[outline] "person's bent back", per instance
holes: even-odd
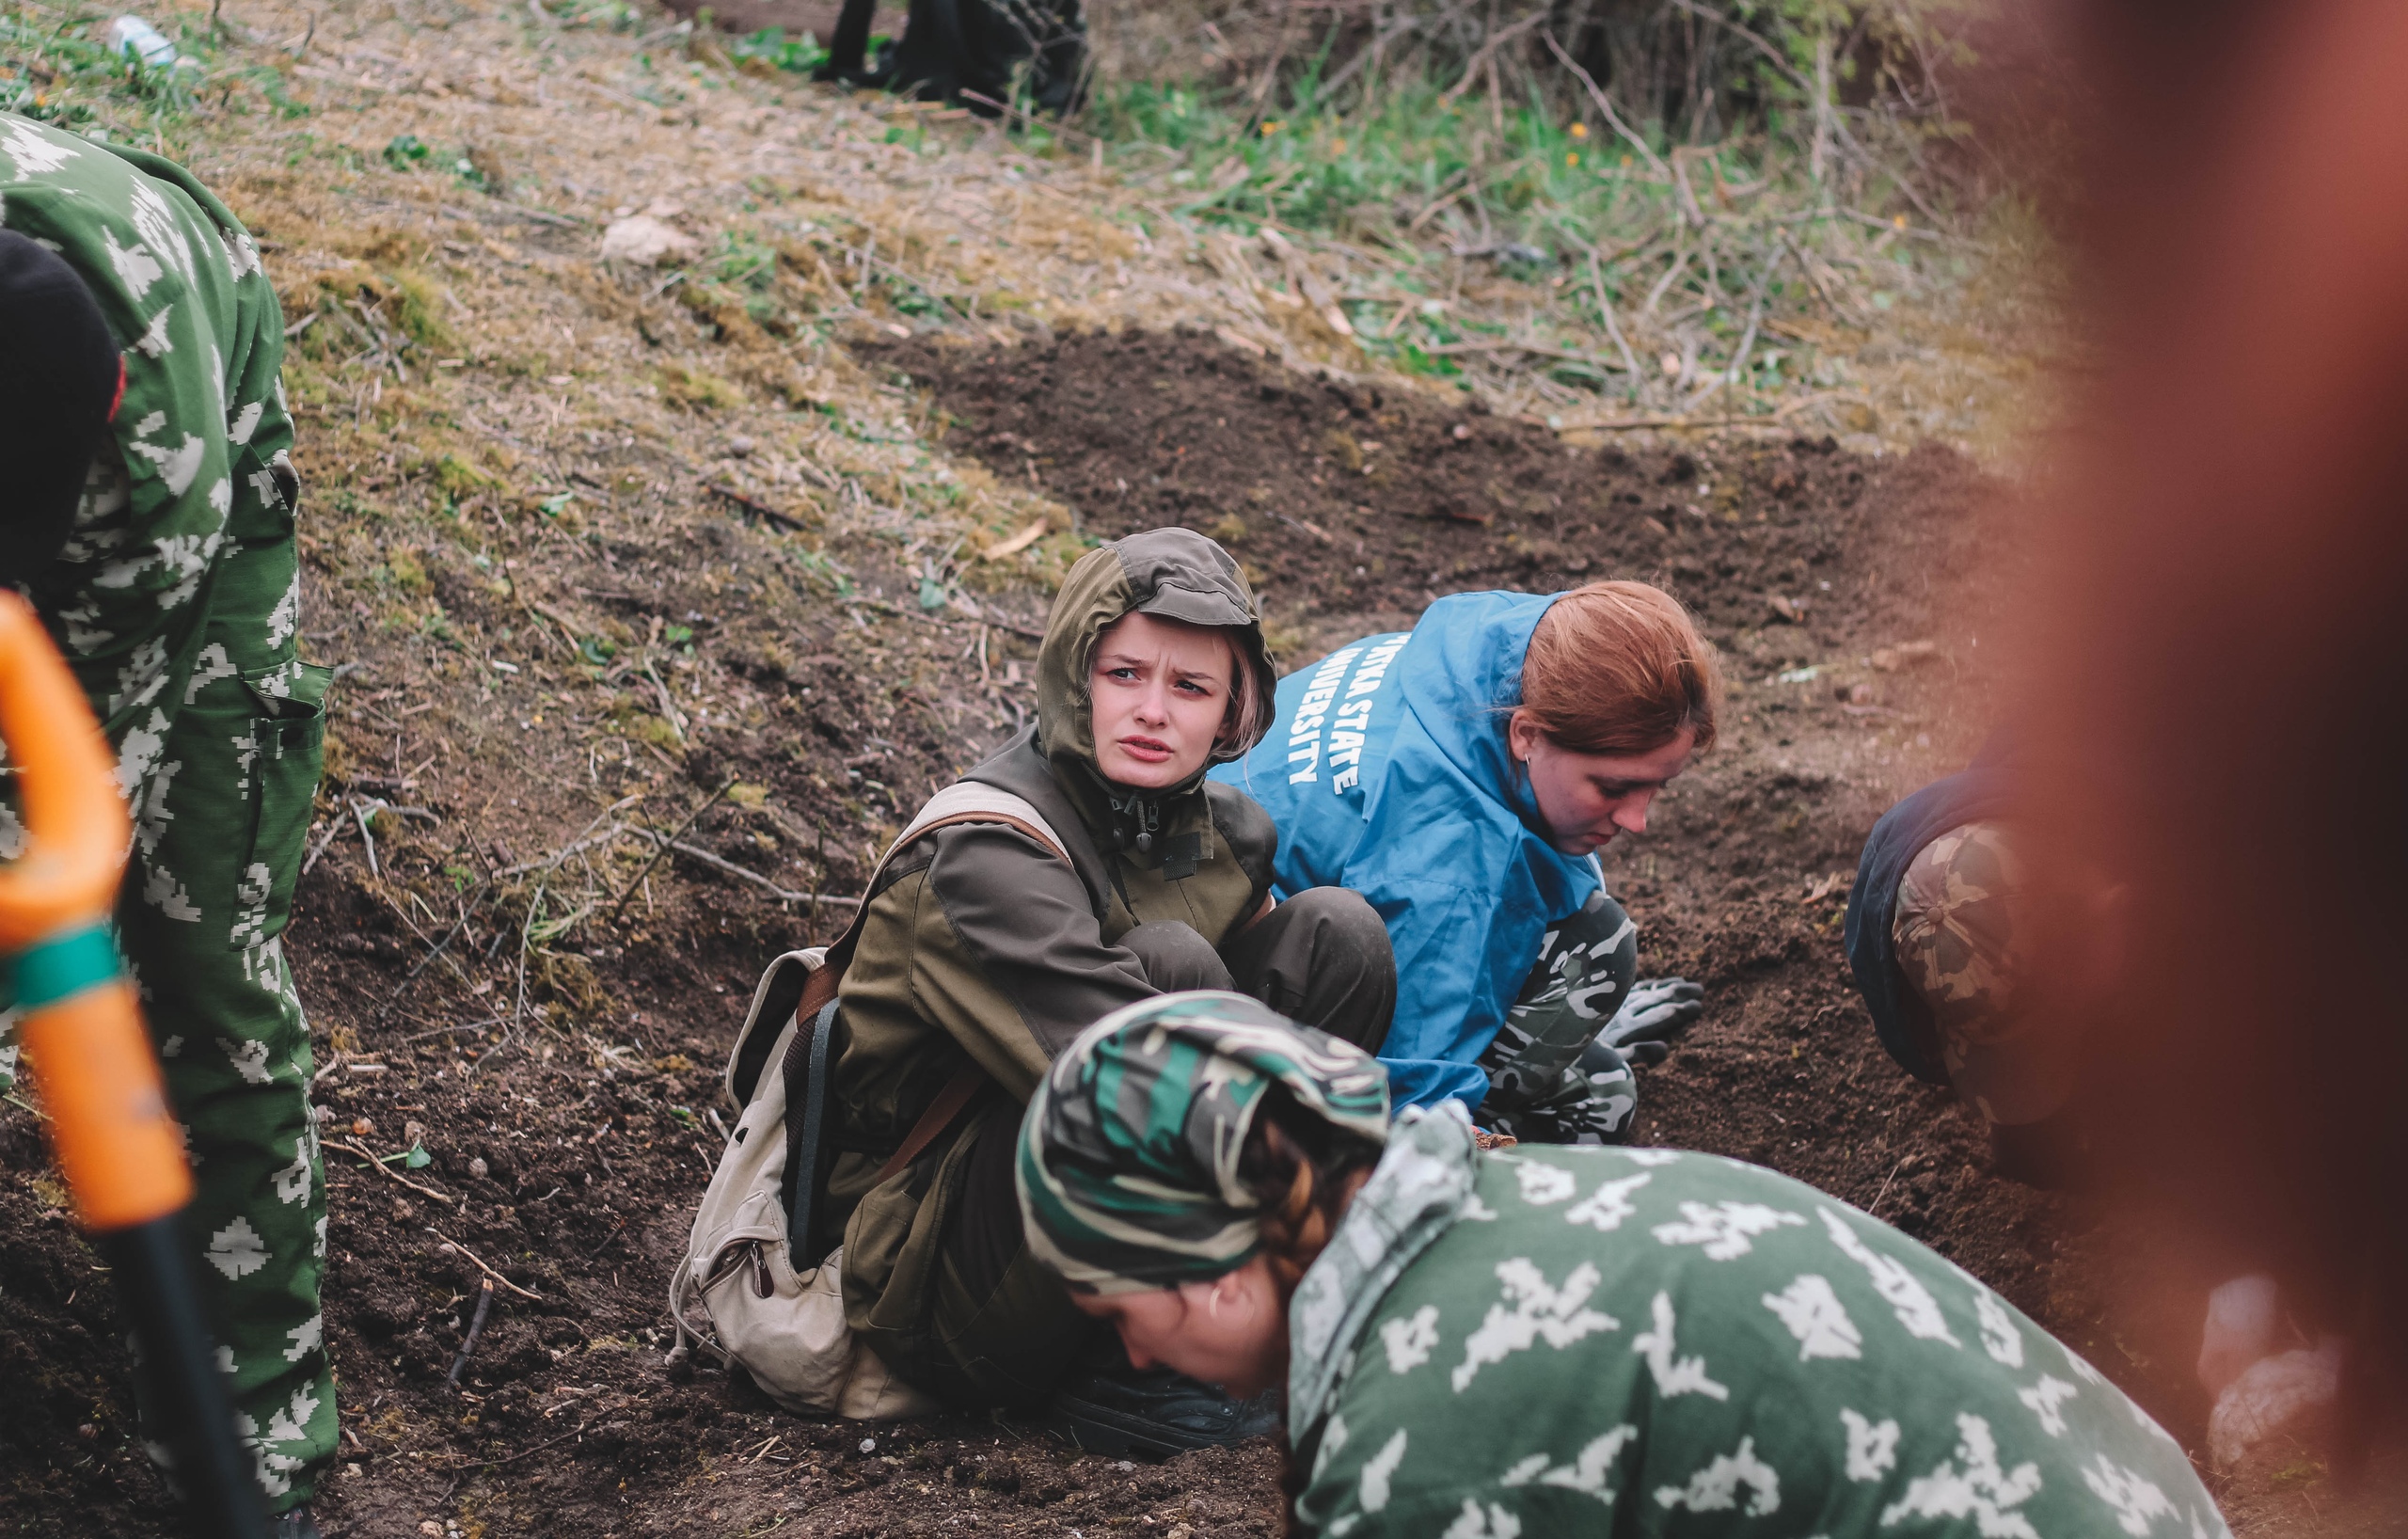
[[[1023,1123],[1019,1181],[1032,1242],[1090,1313],[1114,1322],[1134,1360],[1156,1359],[1242,1391],[1283,1382],[1297,1471],[1296,1531],[1360,1539],[1403,1536],[1846,1534],[2108,1535],[2210,1539],[2226,1530],[2179,1446],[2083,1360],[1964,1272],[1898,1231],[1795,1180],[1715,1156],[1661,1150],[1531,1148],[1482,1152],[1460,1115],[1410,1108],[1391,1131],[1379,1066],[1346,1046],[1225,993],[1150,1001],[1101,1022],[1056,1062]]]

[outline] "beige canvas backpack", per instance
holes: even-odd
[[[820,1194],[838,987],[858,942],[870,895],[895,851],[934,828],[960,823],[1000,823],[1014,827],[1068,862],[1060,838],[1026,799],[984,784],[960,781],[933,796],[881,858],[850,927],[832,945],[782,954],[763,974],[725,1070],[724,1086],[740,1114],[697,1211],[686,1257],[672,1276],[669,1302],[681,1356],[698,1344],[744,1368],[777,1404],[797,1412],[874,1420],[932,1414],[940,1404],[894,1374],[846,1325],[841,1287],[842,1246],[816,1255],[812,1214]],[[949,1127],[987,1079],[974,1065],[949,1081],[872,1182],[876,1186],[898,1172]],[[709,1319],[705,1327],[689,1318],[697,1302]]]

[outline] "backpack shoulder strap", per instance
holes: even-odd
[[[826,948],[823,964],[811,974],[794,1008],[800,1013],[814,1012],[834,998],[852,956],[879,881],[897,852],[935,829],[961,824],[986,823],[1006,825],[1029,837],[1067,865],[1071,864],[1063,841],[1032,803],[1012,792],[980,783],[961,781],[938,791],[894,841],[870,876],[850,924],[841,937]]]
[[[767,976],[755,996],[756,1016],[766,1000],[784,1007],[804,1027],[797,1031],[780,1070],[787,1089],[788,1148],[782,1197],[789,1220],[789,1243],[794,1264],[800,1270],[818,1263],[814,1221],[827,1124],[824,1111],[829,1072],[836,1055],[836,995],[855,951],[880,879],[896,852],[933,829],[967,823],[1001,823],[1029,836],[1067,865],[1069,859],[1058,835],[1027,800],[992,786],[962,781],[937,793],[890,846],[872,873],[847,931],[816,959],[786,1004],[795,976],[788,972],[775,989]],[[873,1179],[873,1185],[882,1183],[911,1162],[952,1124],[990,1079],[974,1059],[952,1075]],[[782,957],[772,975],[790,959]]]

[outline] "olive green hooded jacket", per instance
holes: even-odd
[[[1132,793],[1106,781],[1097,769],[1086,680],[1101,633],[1132,611],[1228,630],[1253,677],[1256,722],[1219,758],[1237,757],[1259,737],[1275,682],[1252,592],[1232,560],[1213,542],[1190,531],[1164,528],[1101,546],[1076,563],[1054,603],[1039,658],[1038,722],[964,776],[1026,798],[1066,844],[1069,864],[1004,824],[958,824],[930,832],[894,854],[871,895],[858,947],[840,989],[841,1047],[832,1088],[832,1131],[822,1240],[845,1243],[843,1280],[848,1324],[876,1343],[904,1344],[920,1332],[931,1309],[946,1213],[961,1190],[975,1116],[964,1116],[902,1171],[872,1189],[876,1172],[965,1060],[974,1061],[994,1082],[982,1095],[1025,1103],[1054,1056],[1102,1014],[1158,993],[1120,939],[1142,922],[1180,921],[1218,948],[1261,908],[1269,892],[1278,833],[1264,811],[1237,789],[1196,776],[1167,790]]]

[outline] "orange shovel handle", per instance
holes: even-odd
[[[15,595],[0,591],[0,733],[19,769],[18,798],[28,840],[23,856],[0,869],[0,948],[22,1012],[21,1044],[43,1091],[55,1151],[84,1227],[98,1231],[119,1230],[169,1215],[188,1202],[194,1187],[149,1038],[105,926],[119,882],[130,835],[130,820],[115,784],[113,756],[85,698],[33,611]]]
[[[26,1014],[20,1027],[23,1049],[39,1080],[56,1161],[73,1198],[78,1221],[87,1231],[111,1231],[170,1215],[189,1202],[194,1191],[179,1128],[167,1106],[164,1084],[129,983],[121,976]]]
[[[105,918],[114,902],[130,838],[130,818],[115,783],[115,759],[85,697],[29,606],[13,593],[0,592],[0,736],[20,770],[18,800],[28,840],[23,856],[0,869],[0,952],[16,952],[45,937]]]

